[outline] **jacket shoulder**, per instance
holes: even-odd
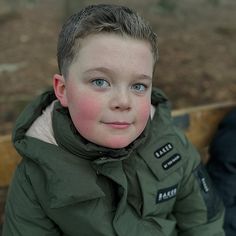
[[[143,145],[138,148],[138,153],[146,163],[161,180],[172,173],[177,171],[182,172],[183,169],[187,169],[192,170],[198,166],[200,162],[200,157],[198,153],[189,140],[188,140],[183,131],[178,128],[173,124],[173,120],[171,114],[170,106],[167,100],[163,99],[156,103],[156,108],[155,113],[150,126],[148,137],[146,141]]]

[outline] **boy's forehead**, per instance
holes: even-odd
[[[82,39],[77,40],[75,48],[75,55],[74,62],[85,64],[93,66],[91,68],[87,68],[88,71],[94,67],[101,68],[105,69],[107,64],[112,64],[118,58],[123,57],[124,61],[128,58],[131,60],[129,64],[132,63],[137,63],[142,60],[143,67],[150,59],[154,65],[154,60],[152,52],[150,43],[148,41],[137,39],[132,38],[128,36],[125,36],[112,33],[98,33],[96,34],[91,34]],[[105,65],[102,64],[105,63]]]
[[[153,61],[154,64],[154,58],[151,46],[149,42],[145,40],[137,39],[131,37],[127,35],[121,35],[113,33],[105,33],[101,32],[103,33],[90,34],[83,38],[78,39],[75,43],[74,48],[74,61],[76,61],[80,56],[85,54],[85,52],[88,57],[89,55],[95,60],[97,58],[105,60],[108,56],[107,60],[110,61],[109,55],[106,55],[105,52],[108,51],[113,54],[110,56],[119,55],[117,56],[124,54],[124,50],[121,50],[125,48],[126,56],[132,55],[131,54],[136,52],[136,55],[141,54],[145,57],[147,54],[152,55]],[[99,63],[99,61],[96,62]]]
[[[140,39],[134,38],[130,36],[126,35],[117,34],[113,32],[101,32],[99,33],[93,33],[86,36],[82,38],[79,38],[75,40],[73,50],[75,54],[79,54],[80,50],[87,46],[87,45],[91,43],[94,44],[95,40],[97,43],[98,41],[103,42],[104,42],[104,45],[108,45],[106,43],[108,40],[110,43],[110,39],[119,39],[121,43],[129,41],[134,43],[137,42],[142,42],[142,44],[146,44],[149,48],[152,54],[152,47],[149,41],[144,39]],[[116,45],[116,49],[119,49],[120,45]],[[96,43],[94,46],[96,47]]]

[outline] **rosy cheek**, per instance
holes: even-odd
[[[101,101],[95,96],[82,91],[79,91],[79,93],[71,93],[69,110],[70,110],[71,117],[74,124],[77,129],[80,133],[80,134],[86,138],[92,131],[94,127],[94,125],[99,119],[101,111]]]
[[[101,105],[100,104],[99,100],[94,96],[89,96],[89,98],[87,94],[87,97],[85,97],[79,96],[82,98],[77,100],[79,101],[76,103],[78,119],[83,119],[80,121],[92,120],[96,119],[99,114]]]
[[[145,101],[142,102],[140,102],[139,105],[139,112],[138,110],[139,115],[138,113],[139,119],[140,121],[145,123],[145,125],[150,115],[150,107],[151,109],[150,105],[151,106],[149,102]]]

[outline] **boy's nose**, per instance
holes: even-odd
[[[111,108],[114,110],[119,110],[123,111],[126,110],[130,110],[131,108],[131,99],[128,91],[124,90],[120,90],[116,91],[113,95],[113,97],[111,101]]]

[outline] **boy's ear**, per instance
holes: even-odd
[[[63,76],[58,74],[55,74],[53,77],[53,86],[55,94],[57,98],[60,102],[63,107],[67,107],[68,106],[66,93],[66,89],[65,80]]]

